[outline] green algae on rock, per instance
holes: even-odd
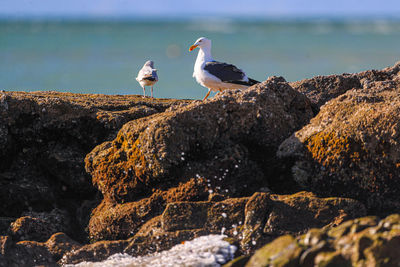
[[[400,255],[398,252],[400,245],[400,214],[394,214],[380,220],[376,217],[367,217],[354,219],[332,228],[326,227],[319,229],[313,229],[302,235],[297,238],[291,235],[285,235],[278,238],[256,251],[254,255],[250,258],[248,262],[241,265],[247,267],[276,266],[276,267],[297,266],[307,267],[316,266],[397,266],[400,261]]]
[[[399,141],[400,125],[400,76],[395,76],[393,80],[364,83],[363,88],[351,90],[340,96],[326,103],[321,109],[319,113],[311,122],[282,143],[277,154],[281,158],[291,162],[292,178],[300,185],[308,189],[326,196],[338,195],[358,199],[362,201],[375,212],[389,212],[400,205],[400,171],[400,145]]]
[[[289,86],[282,78],[274,77],[245,91],[227,91],[207,102],[195,102],[186,106],[168,110],[164,113],[133,121],[125,124],[114,141],[103,144],[95,148],[86,158],[86,169],[92,175],[93,181],[106,198],[121,202],[133,201],[150,194],[152,188],[169,187],[190,177],[203,177],[210,180],[212,191],[232,195],[238,195],[260,188],[268,179],[262,168],[268,168],[267,164],[260,168],[259,161],[268,159],[268,154],[273,155],[277,145],[294,131],[308,122],[312,115],[308,100]],[[218,178],[230,179],[231,183],[222,188],[223,180]],[[248,179],[248,188],[236,184]],[[259,156],[252,152],[255,148],[260,150]]]

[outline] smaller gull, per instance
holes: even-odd
[[[248,78],[246,74],[235,66],[231,64],[215,61],[211,54],[211,40],[201,36],[189,49],[190,52],[199,46],[199,52],[195,63],[193,75],[198,83],[209,89],[203,101],[207,99],[211,91],[221,92],[226,89],[245,89],[255,84],[259,83],[258,81]]]
[[[144,64],[142,68],[139,72],[136,78],[136,79],[139,83],[143,89],[143,93],[144,97],[146,97],[145,90],[145,86],[151,86],[151,96],[153,99],[153,86],[158,80],[157,71],[154,67],[154,62],[150,60]]]

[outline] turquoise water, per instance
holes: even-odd
[[[198,37],[205,36],[213,40],[213,55],[215,59],[232,63],[243,69],[250,77],[261,81],[272,75],[284,76],[289,82],[315,76],[347,72],[356,72],[373,68],[378,69],[389,66],[400,60],[400,20],[376,20],[372,21],[360,20],[309,20],[258,21],[222,19],[216,20],[159,21],[155,22],[137,21],[55,21],[51,22],[29,21],[0,21],[0,89],[29,91],[44,90],[66,91],[78,93],[141,94],[142,90],[134,78],[145,61],[149,59],[155,61],[155,66],[158,70],[159,80],[155,87],[155,96],[169,98],[201,98],[206,94],[206,89],[197,84],[192,77],[193,67],[198,51],[188,52],[188,48]]]

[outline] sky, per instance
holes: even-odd
[[[260,17],[289,16],[357,16],[400,16],[400,0],[287,0],[208,0],[107,0],[0,0],[0,16],[11,16],[15,17],[34,16],[53,16],[100,17],[118,17],[122,16],[135,17],[146,17],[150,16],[163,17],[186,16],[210,16],[215,14],[229,16],[256,16]]]

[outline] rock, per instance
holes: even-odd
[[[250,257],[242,255],[227,263],[222,266],[224,267],[243,267],[248,261]]]
[[[3,235],[7,234],[9,228],[11,223],[15,221],[16,219],[17,218],[5,217],[0,217],[0,236]]]
[[[205,179],[198,178],[194,178],[185,183],[182,183],[165,191],[159,190],[155,190],[151,196],[142,199],[135,202],[130,202],[121,204],[104,200],[100,205],[93,210],[88,227],[89,231],[90,240],[115,239],[125,239],[133,236],[145,222],[152,218],[161,214],[168,203],[179,201],[184,201],[205,200],[208,196],[208,189]]]
[[[164,203],[165,209],[159,215],[152,218],[151,214],[157,214],[156,207],[151,207],[149,199],[121,204],[105,201],[97,208],[101,210],[101,219],[97,217],[100,212],[95,210],[90,224],[93,237],[122,238],[114,243],[99,241],[91,245],[85,246],[64,257],[63,263],[75,263],[79,261],[98,261],[118,252],[125,253],[135,256],[140,256],[169,249],[175,245],[203,235],[223,233],[228,236],[230,243],[236,245],[241,253],[249,255],[264,244],[283,234],[301,234],[313,227],[329,227],[358,216],[365,216],[365,207],[357,201],[343,198],[319,198],[309,192],[302,192],[292,195],[281,195],[259,192],[250,197],[232,198],[219,201],[200,200],[173,201],[167,198],[160,200],[166,196],[154,194],[152,198],[158,197],[158,202],[153,199],[153,203]],[[97,258],[93,256],[94,251],[101,250],[101,257]],[[178,196],[181,190],[176,190],[168,196]],[[110,244],[115,245],[118,249],[104,249]]]
[[[128,246],[124,250],[124,252],[133,256],[141,256],[146,255],[150,253],[158,252],[167,250],[178,244],[184,243],[200,236],[209,235],[209,232],[203,228],[201,229],[180,230],[168,232],[162,230],[161,226],[160,215],[148,221],[139,231],[136,235],[128,240],[129,242]]]
[[[124,248],[127,246],[127,241],[123,240],[116,241],[100,241],[93,244],[89,244],[84,246],[79,249],[71,251],[65,254],[59,262],[61,265],[68,264],[76,264],[82,261],[92,261],[92,262],[105,260],[107,258],[111,255],[118,253],[122,253]]]
[[[378,217],[368,217],[360,218],[345,222],[338,226],[332,228],[326,227],[319,229],[312,229],[305,234],[296,238],[291,235],[285,235],[278,238],[256,251],[256,252],[245,265],[246,267],[255,266],[302,266],[306,267],[311,266],[396,266],[400,260],[400,256],[398,252],[400,245],[400,214],[393,214],[379,221]]]
[[[380,221],[377,217],[354,218],[367,215],[364,203],[373,212],[400,207],[396,170],[399,160],[397,142],[398,122],[399,64],[385,70],[321,77],[290,84],[280,77],[273,77],[247,90],[223,92],[210,101],[151,100],[132,96],[83,95],[51,92],[0,92],[0,234],[10,234],[0,237],[0,266],[69,264],[84,261],[100,261],[117,252],[140,256],[169,249],[175,245],[203,235],[224,233],[231,244],[235,244],[243,256],[230,266],[249,264],[271,264],[285,266],[380,265],[397,261],[399,214]],[[68,236],[84,243],[90,239],[94,244],[81,245]],[[310,122],[313,114],[321,106],[321,113]],[[298,192],[303,187],[318,193]],[[297,91],[305,92],[312,102],[313,107],[307,98]],[[87,240],[83,230],[86,225],[89,236]],[[6,233],[10,221],[15,221]]]
[[[354,88],[361,88],[360,82],[357,76],[350,74],[343,74],[341,75],[317,76],[312,78],[290,83],[293,88],[307,96],[310,100],[312,104],[315,111],[318,112],[319,108],[324,104],[330,100],[336,97],[345,93],[345,92]]]
[[[76,236],[82,236],[85,220],[80,220],[75,214],[82,202],[86,200],[91,201],[96,198],[96,189],[92,186],[90,177],[84,169],[84,157],[91,149],[100,143],[113,138],[122,125],[131,120],[161,112],[175,104],[182,104],[191,102],[182,100],[146,99],[136,96],[89,95],[53,92],[0,92],[0,216],[17,218],[27,211],[47,212],[57,207],[67,210],[72,216],[71,224],[75,229]]]
[[[16,241],[24,240],[39,241],[46,241],[49,237],[55,233],[60,232],[71,232],[70,223],[69,218],[67,212],[55,209],[49,213],[45,212],[37,213],[39,212],[30,212],[25,214],[26,216],[19,218],[14,222],[10,224],[10,236]]]
[[[312,78],[290,83],[293,88],[307,96],[310,100],[315,111],[318,112],[321,106],[327,102],[339,96],[352,89],[361,89],[366,84],[377,81],[389,81],[394,79],[400,72],[400,62],[397,62],[394,66],[386,68],[382,70],[370,70],[354,74],[349,74],[322,76],[317,76]]]
[[[285,235],[280,237],[256,251],[256,253],[251,257],[246,266],[255,266],[259,267],[264,266],[299,266],[298,258],[302,251],[301,247],[295,242],[295,238],[290,235]],[[275,256],[279,254],[279,257]]]
[[[51,236],[45,243],[45,245],[48,249],[52,256],[55,261],[59,261],[62,257],[62,256],[68,252],[72,253],[82,247],[79,243],[71,239],[70,237],[63,233],[56,233]]]
[[[0,253],[3,255],[5,255],[6,251],[8,251],[10,246],[11,246],[12,242],[12,239],[8,236],[0,236]]]
[[[400,69],[400,62],[397,62],[394,66],[388,67],[382,70],[369,70],[355,74],[360,81],[361,85],[365,86],[367,84],[372,82],[383,81],[388,81],[393,80],[399,77]]]
[[[166,249],[186,239],[181,239],[181,234],[193,232],[191,238],[197,237],[200,233],[209,234],[226,234],[232,242],[238,245],[241,253],[249,254],[266,243],[283,234],[301,234],[313,227],[334,226],[346,220],[365,215],[365,207],[355,200],[340,198],[319,198],[310,193],[301,192],[294,195],[280,195],[265,193],[255,193],[252,197],[232,198],[217,202],[206,201],[182,202],[169,203],[160,217],[154,218],[143,225],[130,241],[130,246],[136,248],[138,244],[157,247],[156,249]],[[131,253],[130,249],[125,249],[126,253]],[[168,239],[168,245],[164,244]],[[137,253],[136,249],[132,252]]]
[[[23,241],[16,243],[13,242],[10,237],[6,236],[2,236],[0,239],[0,266],[38,266],[42,265],[49,266],[57,266],[51,254],[43,243],[32,241]]]
[[[37,266],[41,265],[48,266],[59,266],[55,263],[67,252],[72,252],[80,248],[82,246],[63,233],[56,233],[45,242],[27,241],[23,241],[17,242],[13,241],[11,237],[7,236],[0,236],[0,266]]]
[[[325,104],[318,115],[307,125],[287,139],[281,144],[277,154],[281,159],[286,160],[292,171],[292,178],[301,186],[325,196],[340,196],[358,199],[362,201],[375,212],[388,212],[400,206],[400,185],[398,181],[400,177],[400,145],[398,141],[398,136],[400,132],[400,119],[398,110],[400,106],[400,78],[392,81],[382,81],[367,83],[363,89],[351,90]]]
[[[239,224],[239,222],[244,222],[244,208],[249,198],[233,198],[217,202],[177,202],[168,204],[161,217],[161,226],[164,231],[170,231],[196,229],[204,228],[206,230],[211,233],[226,233],[235,231]]]
[[[365,207],[357,201],[351,199],[341,198],[320,198],[309,192],[300,192],[292,195],[280,195],[264,193],[255,193],[249,200],[246,205],[246,210],[244,224],[240,243],[243,251],[248,253],[277,237],[286,234],[301,234],[311,228],[337,225],[346,220],[366,215]]]
[[[163,113],[157,114],[125,124],[114,141],[106,142],[96,147],[86,158],[86,167],[93,177],[93,182],[104,195],[104,201],[93,211],[89,226],[90,236],[93,240],[110,239],[123,239],[134,235],[143,223],[152,218],[161,214],[168,203],[180,201],[207,201],[210,194],[222,200],[228,196],[241,196],[251,194],[276,177],[272,175],[273,169],[273,158],[278,143],[293,130],[306,123],[312,114],[307,98],[294,91],[282,78],[274,77],[264,83],[246,91],[229,91],[210,101],[193,103],[189,105],[175,107]]]
[[[210,180],[210,189],[214,192],[232,195],[242,195],[257,189],[268,180],[272,168],[267,165],[278,144],[291,134],[296,129],[308,122],[312,115],[309,103],[305,97],[294,91],[282,78],[274,77],[245,91],[228,91],[207,102],[197,102],[125,124],[114,141],[103,143],[86,156],[86,169],[92,176],[94,185],[103,193],[105,199],[120,202],[131,202],[150,195],[153,188],[168,188],[193,177],[204,177]],[[230,180],[229,184],[223,183],[223,179]],[[243,187],[243,181],[248,181]]]
[[[261,187],[268,179],[263,178],[272,174],[263,171],[264,167],[271,171],[265,164],[278,143],[292,131],[307,122],[312,113],[306,98],[297,93],[281,78],[272,78],[263,84],[248,91],[227,92],[210,101],[192,104],[168,110],[166,112],[130,122],[123,127],[114,141],[104,143],[96,147],[86,158],[86,167],[93,177],[93,182],[103,194],[105,199],[101,205],[94,210],[89,227],[92,238],[96,240],[106,238],[126,238],[135,233],[144,222],[160,214],[168,203],[175,201],[206,201],[210,193],[219,195],[222,200],[225,196],[246,195]],[[191,190],[184,190],[180,197],[170,202],[161,194],[172,195],[168,193],[156,193],[162,197],[155,196],[152,191],[166,192],[179,188],[179,184],[185,185],[191,184],[190,188],[196,187],[199,194],[191,194]],[[127,225],[130,233],[115,229],[119,225]],[[146,214],[138,212],[136,207],[153,207],[157,209],[145,208]],[[133,220],[127,219],[133,216],[138,219]],[[252,173],[250,181],[247,173]]]

